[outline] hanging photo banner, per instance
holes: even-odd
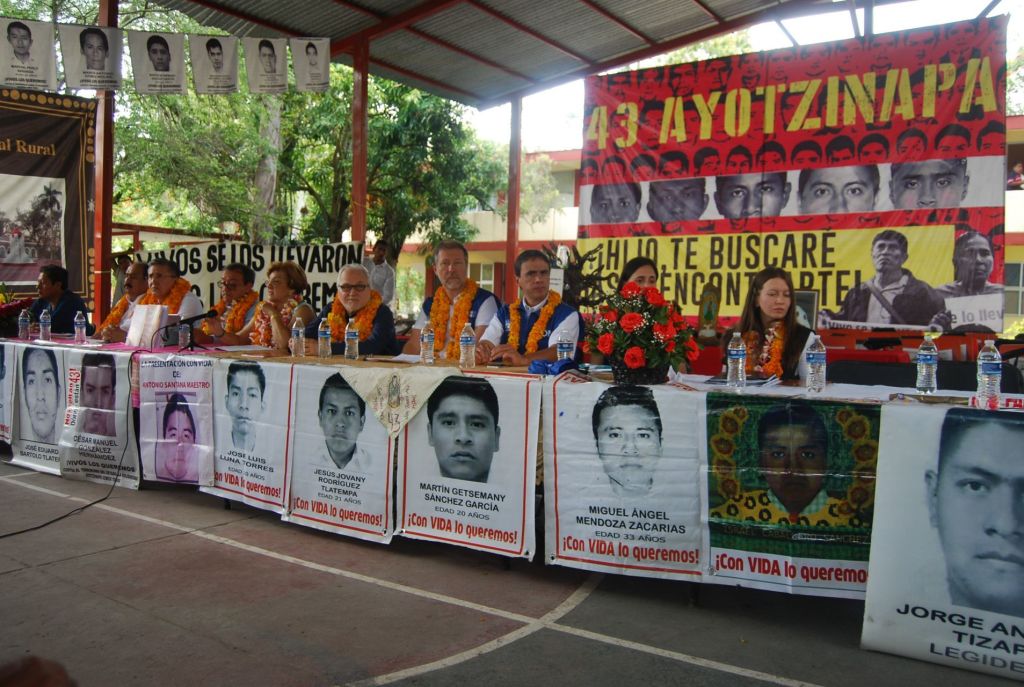
[[[139,31],[128,31],[128,42],[136,91],[142,94],[185,94],[184,34],[156,33]]]
[[[144,477],[152,480],[189,483],[209,486],[213,484],[213,440],[212,385],[214,360],[202,357],[142,355],[140,362],[140,451]]]
[[[249,89],[251,93],[275,94],[284,93],[287,89],[288,76],[287,65],[287,51],[288,39],[252,38],[242,38],[243,42]]]
[[[63,427],[60,439],[61,453],[60,458],[61,474],[66,477],[137,489],[141,478],[138,455],[130,413],[130,384],[129,369],[132,352],[85,351],[74,347],[65,352],[67,372],[66,409],[63,415]]]
[[[337,278],[343,266],[350,264],[360,264],[363,256],[363,243],[356,242],[313,245],[279,246],[238,242],[204,242],[174,247],[170,249],[135,253],[135,260],[146,262],[156,257],[165,257],[177,263],[182,276],[192,284],[194,292],[206,303],[216,303],[220,298],[219,282],[227,265],[238,261],[250,266],[256,273],[255,285],[263,298],[265,292],[266,270],[272,263],[280,261],[295,261],[306,273],[309,286],[302,296],[318,312],[332,301],[337,290]]]
[[[0,51],[0,80],[4,86],[55,91],[57,87],[54,25],[49,23],[7,18],[1,18],[0,22],[4,26],[7,44]]]
[[[389,543],[394,529],[393,506],[394,442],[384,427],[344,376],[345,368],[322,365],[300,365],[294,367],[292,403],[294,412],[290,420],[293,466],[290,477],[289,510],[283,519],[311,527],[380,543]]]
[[[64,350],[56,346],[28,345],[17,345],[17,403],[19,415],[14,434],[12,463],[17,465],[52,474],[60,474],[60,452],[59,443],[65,404]]]
[[[233,93],[238,90],[238,39],[232,36],[189,35],[189,41],[192,72],[196,92],[202,94],[222,94]]]
[[[290,415],[292,368],[290,364],[220,358],[216,361],[213,392],[215,433],[214,482],[212,487],[201,487],[201,491],[246,503],[255,507],[282,513],[286,506],[286,488],[289,470]]]
[[[75,89],[88,88],[100,90],[119,90],[122,86],[122,69],[123,34],[120,29],[108,27],[71,25],[58,25],[63,58],[65,78],[69,88]]]
[[[330,68],[330,38],[293,38],[289,40],[295,77],[296,91],[302,91],[325,92],[329,86]]]
[[[548,563],[585,569],[648,577],[700,580],[705,558],[702,551],[700,475],[702,471],[698,447],[702,433],[698,420],[703,401],[702,393],[682,393],[668,386],[611,385],[585,382],[566,374],[547,386],[545,398],[545,460],[546,550]]]
[[[15,410],[14,399],[14,380],[16,376],[18,347],[9,343],[0,343],[0,445],[5,445],[8,449],[12,439],[12,431]]]
[[[534,505],[541,378],[525,375],[470,375],[449,377],[434,389],[425,407],[404,427],[399,450],[397,491],[400,534],[408,537],[448,543],[507,556],[532,559],[535,551]]]
[[[734,394],[708,394],[706,424],[708,530],[711,573],[704,581],[810,595],[863,598],[867,576],[867,561],[871,538],[879,419],[879,406],[765,397],[744,397],[740,403]]]
[[[898,525],[877,528],[873,536],[862,640],[862,647],[1018,680],[1024,675],[1024,529],[1024,461],[1020,461],[1024,430],[1024,413],[997,412],[915,405],[884,406],[878,469],[877,520]]]
[[[705,283],[722,290],[722,315],[728,320],[740,314],[750,276],[768,265],[783,267],[801,279],[795,288],[820,292],[819,326],[879,326],[1001,329],[1002,313],[988,318],[983,302],[962,303],[958,298],[1002,295],[1004,242],[1005,64],[1006,15],[945,25],[586,78],[584,140],[581,168],[579,246],[581,253],[594,251],[592,267],[615,275],[628,260],[641,254],[658,262],[662,289],[688,314],[695,315]],[[871,230],[873,241],[857,252],[838,250],[832,237]],[[909,234],[935,228],[924,248],[908,246]]]

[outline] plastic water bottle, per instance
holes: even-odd
[[[323,318],[319,326],[317,339],[318,343],[318,358],[329,358],[332,354],[332,349],[331,342],[332,336],[330,323],[327,318]]]
[[[979,408],[990,409],[998,409],[1000,401],[1001,379],[1001,357],[994,344],[994,340],[986,340],[983,348],[979,352],[977,360],[977,390],[976,395]]]
[[[917,352],[916,363],[917,374],[916,379],[916,388],[919,394],[933,394],[937,389],[937,373],[938,351],[931,334],[925,334],[924,339]]]
[[[84,311],[79,311],[74,318],[74,343],[79,344],[84,344],[86,341],[86,317]]]
[[[746,382],[746,346],[741,337],[739,332],[734,332],[727,348],[727,375],[726,384],[728,387],[743,388]]]
[[[192,329],[190,324],[178,324],[178,335],[177,344],[180,351],[190,347],[191,341]]]
[[[29,339],[30,333],[31,315],[28,309],[23,309],[20,314],[18,320],[18,338],[25,340]]]
[[[359,331],[354,318],[351,318],[346,327],[344,336],[345,340],[344,359],[355,360],[359,358]]]
[[[575,342],[567,331],[563,330],[559,333],[556,345],[556,352],[557,360],[567,360],[573,358],[575,351]]]
[[[39,333],[39,339],[43,341],[51,341],[51,329],[52,317],[48,307],[42,311],[39,317],[40,332]]]
[[[295,318],[292,322],[290,342],[292,351],[292,357],[305,357],[305,340],[304,327],[301,318]]]
[[[435,338],[434,332],[432,327],[428,321],[420,333],[420,359],[423,364],[429,365],[433,365],[435,360],[434,350]]]
[[[461,368],[475,368],[476,364],[475,354],[476,346],[476,336],[468,321],[461,331],[459,339],[460,351],[460,359],[459,364]]]
[[[818,335],[813,333],[809,336],[814,337],[807,349],[806,356],[807,371],[806,384],[806,391],[818,393],[823,391],[826,384],[826,348]]]

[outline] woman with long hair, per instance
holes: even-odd
[[[806,374],[803,352],[811,333],[810,329],[797,323],[793,283],[788,271],[777,267],[766,267],[753,276],[739,322],[725,334],[722,340],[723,352],[728,345],[734,331],[740,332],[747,349],[746,370],[748,375],[776,376],[782,379],[804,378]]]
[[[658,287],[659,273],[657,264],[652,259],[642,256],[638,256],[628,261],[624,266],[615,291],[621,291],[625,284],[632,281],[643,287]]]
[[[254,344],[274,349],[283,354],[289,353],[289,341],[292,321],[296,318],[301,319],[303,328],[315,318],[315,313],[309,304],[303,300],[302,294],[309,284],[304,272],[295,262],[275,262],[268,267],[265,289],[265,299],[257,305],[255,314],[248,324],[235,334],[212,332],[219,336],[221,342],[230,345]]]

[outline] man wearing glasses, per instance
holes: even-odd
[[[128,312],[118,328],[110,327],[102,331],[102,339],[108,342],[123,342],[126,338],[137,305],[167,305],[169,315],[177,315],[182,319],[201,314],[203,310],[202,301],[191,291],[189,282],[181,277],[180,271],[176,263],[166,258],[156,258],[150,261],[147,276],[148,289],[144,294],[129,306]]]
[[[331,323],[332,341],[332,355],[344,354],[344,334],[349,322],[354,320],[359,332],[359,354],[364,355],[396,355],[398,351],[393,314],[378,292],[370,288],[370,276],[366,268],[359,264],[349,264],[342,268],[338,278],[338,289],[333,299],[307,327],[305,333],[307,355],[316,355],[318,328],[325,318]]]
[[[220,282],[221,298],[213,307],[218,313],[218,317],[205,320],[200,331],[195,331],[195,340],[200,343],[217,343],[217,338],[226,334],[236,334],[253,318],[259,300],[258,293],[254,290],[255,272],[248,266],[241,263],[232,263],[226,266]]]

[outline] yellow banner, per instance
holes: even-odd
[[[872,259],[872,244],[875,236],[886,230],[896,231],[907,238],[907,257],[902,267],[916,278],[934,287],[953,281],[954,226],[950,225],[906,227],[739,234],[726,234],[605,239],[579,239],[577,248],[584,254],[598,247],[597,261],[587,265],[588,270],[601,270],[606,274],[618,274],[629,259],[639,256],[649,257],[659,264],[660,287],[667,299],[676,303],[685,315],[696,315],[701,292],[708,283],[718,286],[722,292],[721,317],[734,317],[740,314],[750,278],[763,267],[777,266],[790,271],[796,290],[813,290],[819,292],[819,308],[837,309],[850,289],[876,275]]]

